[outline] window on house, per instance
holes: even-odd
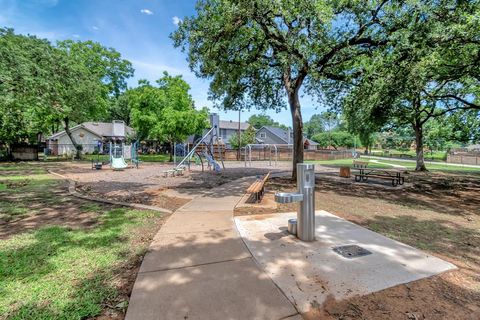
[[[260,138],[266,138],[266,133],[265,132],[261,132],[259,135]]]
[[[226,139],[227,135],[227,130],[225,129],[220,129],[220,136],[224,139]]]

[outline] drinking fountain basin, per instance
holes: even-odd
[[[287,203],[298,202],[303,201],[303,194],[299,193],[276,193],[275,196],[275,201],[278,203]]]

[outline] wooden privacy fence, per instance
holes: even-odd
[[[352,158],[352,150],[304,150],[304,160],[331,160]],[[269,161],[271,155],[271,160],[275,161],[275,154],[273,149],[265,148],[256,148],[251,150],[251,161]],[[223,159],[227,161],[234,161],[236,160],[245,161],[245,152],[243,149],[240,154],[240,159],[238,159],[238,151],[235,149],[223,149]],[[281,147],[277,146],[277,151],[278,161],[292,161],[292,148]],[[218,152],[215,152],[215,157],[218,157]],[[247,157],[248,159],[248,152]]]
[[[468,153],[463,153],[461,154],[448,154],[447,157],[447,163],[467,164],[468,165],[480,165],[480,154],[478,153],[466,154]]]

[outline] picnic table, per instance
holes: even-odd
[[[402,175],[400,170],[392,169],[385,169],[367,168],[366,166],[364,167],[355,168],[359,171],[355,175],[355,182],[366,182],[370,178],[376,178],[380,179],[391,180],[392,186],[403,185],[404,183],[404,178]]]

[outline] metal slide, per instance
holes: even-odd
[[[214,167],[215,172],[220,172],[221,170],[221,168],[219,164],[214,160],[213,156],[209,155],[205,150],[203,153],[203,155],[211,166],[212,165],[213,169]]]

